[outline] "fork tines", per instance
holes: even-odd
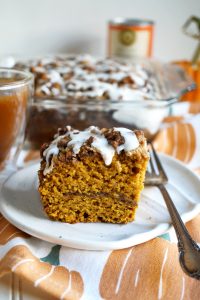
[[[152,173],[156,173],[157,175],[162,176],[162,178],[166,181],[168,181],[168,178],[165,171],[164,170],[160,160],[156,151],[152,143],[150,142],[148,143],[149,147],[150,157],[150,162],[149,160],[151,171]]]

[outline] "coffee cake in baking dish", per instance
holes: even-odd
[[[143,99],[152,100],[160,98],[160,91],[155,79],[155,75],[142,64],[139,63],[135,64],[127,63],[114,59],[109,58],[99,59],[89,55],[71,55],[66,56],[54,56],[44,57],[40,59],[35,59],[21,63],[20,62],[16,63],[15,68],[21,68],[29,71],[33,73],[35,78],[35,96],[41,98],[63,98],[67,100],[82,100],[82,101],[90,99],[99,100],[145,100]]]

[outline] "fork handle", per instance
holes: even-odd
[[[158,184],[157,186],[161,192],[162,194],[168,209],[177,237],[178,241],[179,257],[180,263],[183,270],[186,274],[190,276],[200,280],[200,249],[194,240],[193,240],[185,226],[172,200],[168,192],[163,184]]]

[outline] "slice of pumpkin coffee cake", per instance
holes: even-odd
[[[58,129],[58,133],[50,144],[43,144],[41,151],[41,167],[39,171],[39,189],[44,209],[48,216],[52,219],[70,223],[85,222],[95,222],[126,223],[134,220],[135,214],[142,189],[147,165],[149,157],[146,140],[142,131],[119,128],[102,129],[92,126],[82,131],[73,129],[67,125],[65,129]]]

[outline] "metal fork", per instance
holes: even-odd
[[[165,189],[165,185],[168,181],[168,178],[163,168],[159,158],[152,144],[149,144],[150,156],[150,160],[149,165],[151,170],[146,172],[145,185],[150,186],[154,186],[158,187],[163,196],[171,218],[176,234],[178,240],[179,260],[183,271],[189,276],[200,280],[200,249],[196,242],[193,240],[185,226],[171,198],[166,188]]]

